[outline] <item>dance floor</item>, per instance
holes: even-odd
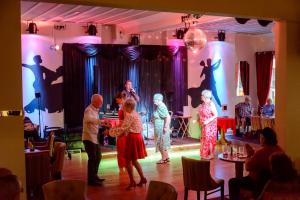
[[[125,189],[129,182],[126,172],[119,172],[115,155],[112,153],[108,155],[104,155],[99,168],[99,174],[101,177],[106,179],[101,187],[93,187],[89,186],[87,189],[87,196],[89,200],[106,200],[110,199],[117,200],[140,200],[145,199],[147,191],[148,183],[146,187],[138,187],[127,192]],[[178,190],[178,199],[183,199],[184,193],[181,159],[182,156],[190,157],[199,159],[199,148],[200,144],[188,144],[190,145],[174,146],[170,153],[171,162],[167,164],[157,165],[156,162],[160,157],[158,153],[155,153],[153,149],[149,150],[149,156],[145,159],[140,161],[146,177],[148,181],[155,180],[166,182],[171,184]],[[72,155],[72,160],[65,160],[63,174],[63,179],[77,179],[86,180],[87,154],[83,152]],[[228,180],[235,176],[235,169],[233,163],[225,162],[216,158],[211,161],[211,175],[225,180],[225,194],[228,194]],[[196,199],[196,192],[190,191],[189,194],[189,199]],[[219,193],[210,195],[208,199],[218,199]],[[216,155],[221,152],[222,146],[218,145],[216,149]],[[243,144],[243,141],[232,140],[236,144]],[[135,170],[135,179],[137,183],[139,180],[138,175]],[[203,198],[203,192],[200,197]],[[258,146],[254,144],[254,148]],[[243,175],[246,175],[245,170]]]

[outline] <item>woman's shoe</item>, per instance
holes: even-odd
[[[143,185],[144,183],[146,187],[147,182],[147,179],[145,178],[141,178],[140,182],[137,184],[137,186],[142,187]]]
[[[169,158],[167,158],[163,160],[162,159],[157,162],[156,164],[164,164],[168,162],[170,162]]]
[[[126,190],[131,190],[131,188],[135,188],[137,184],[135,182],[131,182],[126,188]]]

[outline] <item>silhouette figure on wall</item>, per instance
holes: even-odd
[[[191,102],[193,108],[197,108],[201,103],[201,95],[202,91],[206,89],[211,90],[214,97],[218,105],[221,107],[221,103],[217,93],[216,84],[216,83],[213,72],[218,69],[220,65],[221,59],[220,59],[215,63],[212,65],[211,63],[212,61],[209,57],[207,60],[207,66],[205,66],[205,62],[202,60],[200,63],[201,66],[203,66],[202,73],[201,71],[200,79],[204,74],[205,76],[205,77],[203,81],[201,83],[199,87],[195,88],[190,88],[187,90],[187,94],[190,96],[192,101]]]
[[[33,72],[35,79],[33,85],[35,94],[40,93],[40,97],[36,96],[29,104],[24,107],[25,112],[30,113],[34,112],[35,109],[39,109],[44,111],[48,108],[48,113],[61,112],[63,108],[62,99],[62,83],[57,83],[53,84],[52,82],[58,79],[58,77],[62,76],[62,65],[55,71],[57,72],[52,71],[41,65],[42,61],[40,54],[33,57],[34,65],[22,64],[22,66],[29,69]]]

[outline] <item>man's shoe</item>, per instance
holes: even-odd
[[[97,181],[93,182],[88,182],[88,185],[91,186],[101,186],[103,185],[99,182],[95,182]]]
[[[97,177],[95,178],[97,182],[103,182],[105,179]]]

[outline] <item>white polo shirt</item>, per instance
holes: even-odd
[[[88,140],[96,144],[98,144],[98,137],[97,139],[99,128],[99,109],[95,108],[91,103],[85,110],[83,120],[83,129],[82,140]]]

